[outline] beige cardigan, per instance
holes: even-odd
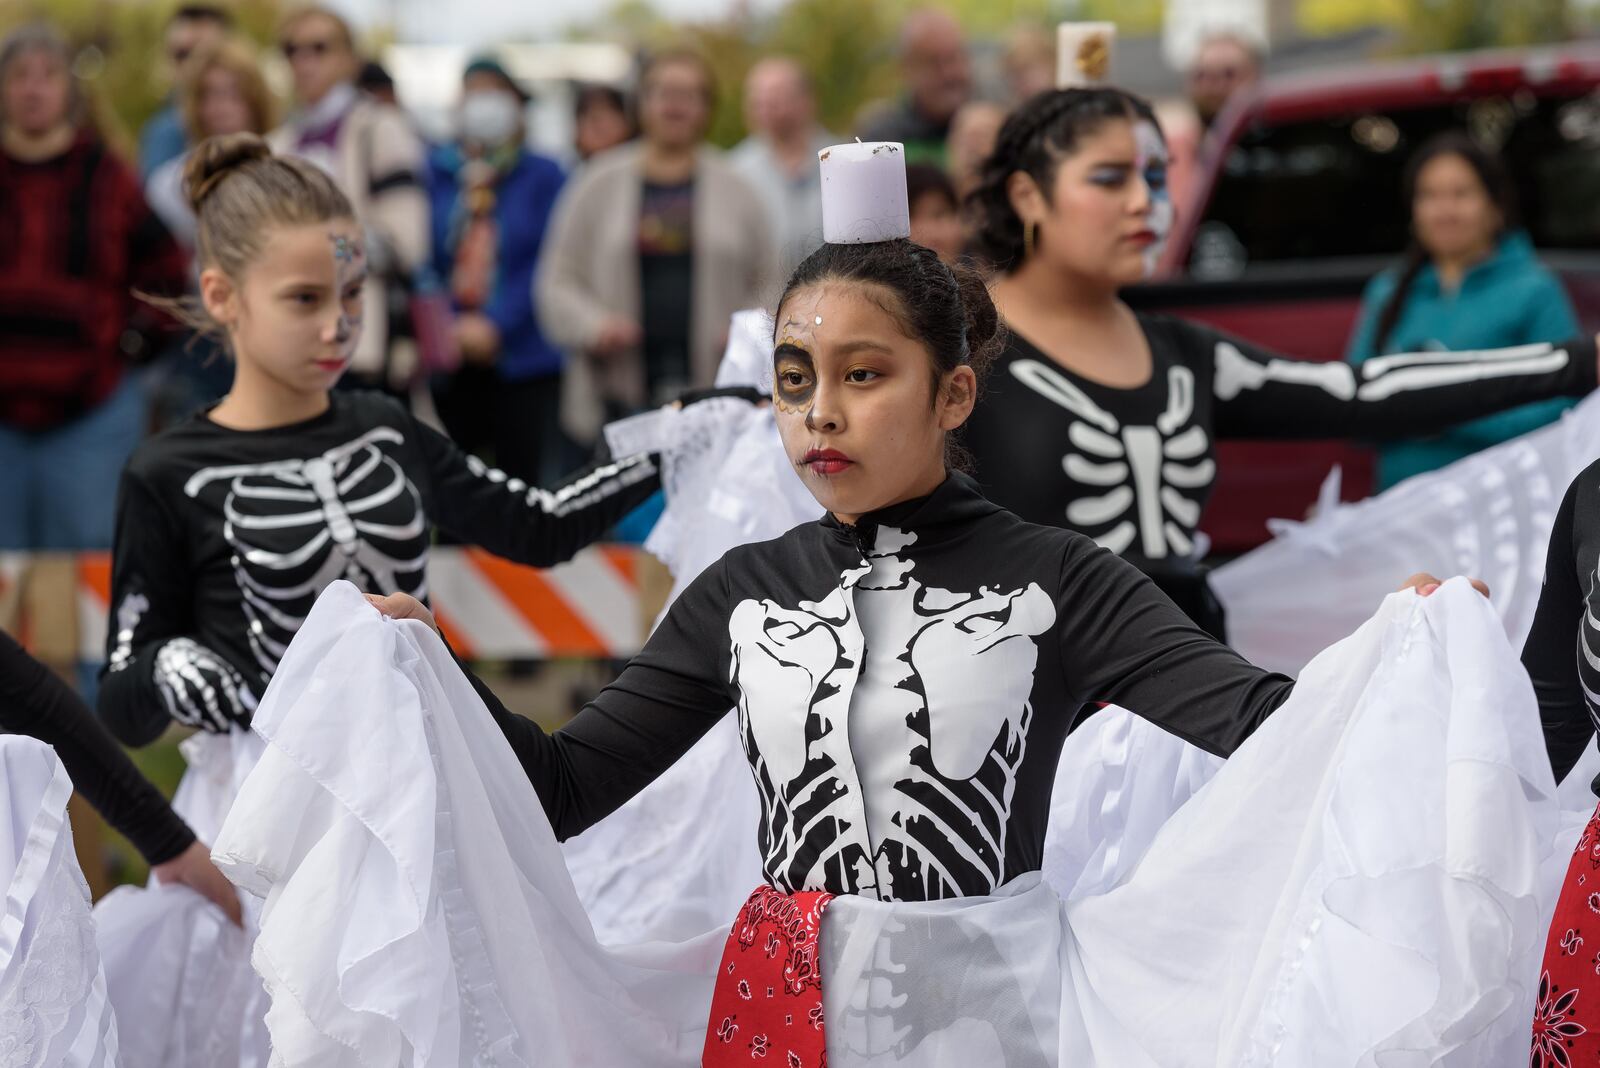
[[[561,422],[566,432],[582,443],[594,442],[602,424],[605,399],[633,409],[647,404],[642,353],[636,349],[603,359],[588,352],[606,318],[617,314],[638,322],[641,315],[638,227],[642,195],[643,147],[636,143],[622,146],[594,159],[569,182],[555,208],[534,287],[540,321],[549,339],[570,353],[563,384]],[[704,148],[699,154],[695,176],[690,370],[695,387],[713,384],[732,313],[777,298],[767,287],[774,283],[775,254],[770,225],[756,192],[735,172],[718,149]]]
[[[379,237],[407,275],[426,263],[430,255],[429,208],[425,189],[426,171],[423,145],[401,111],[360,97],[344,119],[334,150],[334,178],[350,200],[360,223]],[[363,330],[352,365],[356,371],[374,373],[385,367],[389,354],[387,297],[381,271],[374,270],[363,290]],[[290,124],[267,135],[274,152],[292,152],[298,133]],[[404,382],[415,356],[409,352],[396,352],[388,370],[392,385]]]

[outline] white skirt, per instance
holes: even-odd
[[[74,787],[53,748],[30,737],[0,735],[0,886],[6,895],[0,917],[0,1065],[4,1068],[114,1068],[118,1063],[118,1034],[109,1004],[90,911],[89,891],[77,861],[66,806]]]
[[[837,898],[824,917],[822,954],[829,1060],[839,1068],[869,1065],[1347,1066],[1407,1063],[1503,1065],[1525,1057],[1548,893],[1540,881],[1558,811],[1530,688],[1488,604],[1459,581],[1426,599],[1396,593],[1357,633],[1311,662],[1289,701],[1105,885],[1067,900],[1037,875],[1015,880],[993,897],[916,904]],[[231,810],[214,855],[236,882],[265,899],[254,959],[269,988],[275,1063],[328,1065],[579,1064],[698,1064],[715,969],[733,912],[689,940],[599,944],[533,790],[483,705],[427,627],[384,620],[346,583],[327,591],[288,652],[254,722],[268,747]]]

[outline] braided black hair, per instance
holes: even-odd
[[[1148,120],[1159,132],[1160,126],[1150,105],[1138,96],[1114,87],[1044,90],[1016,109],[1001,126],[994,150],[980,168],[979,183],[967,200],[967,209],[975,223],[975,252],[998,270],[1009,273],[1021,266],[1025,248],[1022,221],[1011,204],[1007,181],[1017,171],[1030,175],[1049,200],[1058,164],[1075,150],[1079,141],[1110,120]]]
[[[1476,174],[1489,198],[1501,214],[1502,224],[1496,240],[1518,225],[1515,192],[1504,164],[1498,155],[1485,149],[1464,132],[1446,131],[1425,142],[1409,160],[1403,178],[1404,200],[1409,209],[1415,203],[1417,180],[1427,163],[1444,156],[1455,156],[1466,162]],[[1414,238],[1406,252],[1396,286],[1378,316],[1373,341],[1373,354],[1382,354],[1399,320],[1412,287],[1422,270],[1432,260],[1429,254]]]
[[[860,244],[823,244],[795,269],[778,301],[775,326],[781,321],[782,308],[796,291],[827,282],[868,283],[892,294],[891,301],[879,301],[884,311],[894,318],[904,334],[924,344],[931,357],[934,391],[929,404],[936,402],[941,378],[962,364],[970,366],[981,384],[986,369],[1004,346],[1004,331],[983,277],[970,267],[946,265],[934,251],[904,238],[891,241]],[[954,469],[970,470],[971,459],[958,445],[947,439],[946,463]]]

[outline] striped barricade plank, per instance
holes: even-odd
[[[443,630],[460,656],[471,658],[627,658],[639,650],[643,640],[636,547],[607,545],[588,548],[571,561],[551,569],[534,569],[515,565],[474,548],[436,547],[429,560],[430,599]],[[69,612],[76,631],[70,645],[87,664],[103,659],[110,611],[110,556],[104,553],[82,553],[67,561],[75,571],[75,602]],[[22,553],[0,554],[0,602],[13,601],[32,564],[46,557]],[[27,641],[30,624],[25,601],[15,611],[10,627]]]

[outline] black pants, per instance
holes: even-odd
[[[433,395],[436,407],[448,433],[458,445],[516,478],[533,485],[550,485],[575,467],[572,447],[559,428],[560,375],[513,381],[503,381],[491,367],[463,366],[453,375],[434,384]]]

